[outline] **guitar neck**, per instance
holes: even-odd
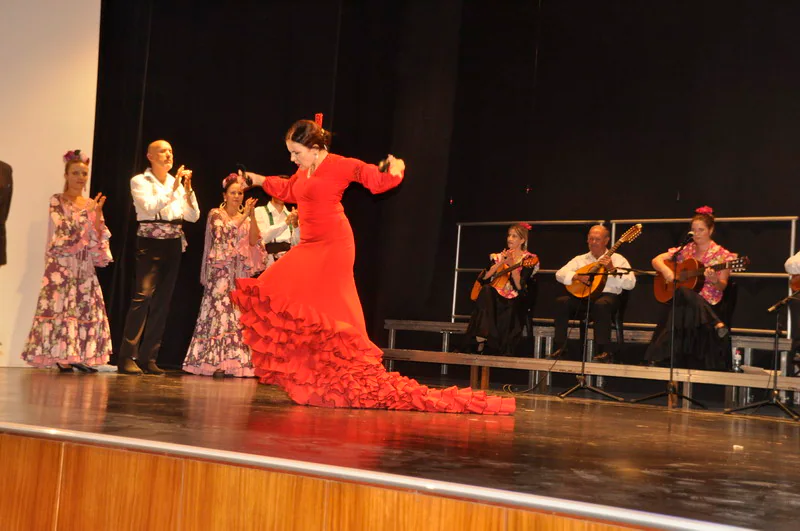
[[[593,266],[591,270],[592,272],[596,272],[598,267],[600,267],[598,263],[600,259],[607,258],[611,257],[617,250],[623,242],[620,240],[611,247],[611,248],[606,251],[603,255]],[[609,266],[613,268],[613,263]]]
[[[691,271],[688,277],[702,276],[706,270],[721,271],[721,270],[730,269],[732,264],[735,261],[727,261],[721,263],[709,266],[703,265],[698,266],[696,270]]]
[[[708,269],[715,271],[719,271],[731,268],[731,261],[727,261],[722,263],[709,266],[704,265],[699,267],[698,271],[702,272]]]

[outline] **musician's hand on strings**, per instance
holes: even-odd
[[[672,284],[675,278],[674,273],[670,270],[667,271],[662,273],[664,279],[666,284]]]
[[[602,256],[598,261],[599,265],[600,264],[608,269],[610,264],[611,264],[612,260],[610,256]]]
[[[718,284],[720,279],[718,273],[712,269],[710,268],[706,268],[708,269],[705,269],[704,273],[706,280],[714,285]]]
[[[576,281],[580,282],[585,285],[589,286],[590,284],[588,275],[575,275],[573,278],[573,282]]]

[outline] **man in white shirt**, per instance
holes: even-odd
[[[197,222],[200,212],[192,185],[192,171],[181,166],[174,177],[168,173],[173,164],[173,153],[171,145],[162,139],[149,144],[147,155],[151,165],[144,173],[134,176],[130,181],[131,191],[139,225],[137,232],[136,282],[125,324],[123,339],[118,361],[118,372],[125,374],[164,374],[156,363],[166,323],[169,307],[185,244],[182,226],[183,221]]]
[[[613,362],[614,346],[611,342],[611,322],[619,306],[619,294],[624,290],[632,290],[637,282],[633,273],[627,272],[619,276],[607,276],[602,294],[591,301],[590,317],[594,322],[594,337],[597,348],[593,361],[606,362]],[[594,225],[589,231],[587,239],[589,252],[575,257],[556,273],[557,281],[568,286],[576,280],[591,285],[591,279],[585,275],[576,275],[576,270],[599,261],[607,270],[615,268],[631,268],[629,263],[619,252],[606,257],[610,235],[608,230],[603,225]],[[566,353],[568,320],[573,319],[581,319],[585,317],[587,300],[568,294],[556,300],[555,332],[554,343],[556,350],[547,357],[556,358]]]
[[[269,267],[286,252],[300,241],[300,233],[296,208],[289,212],[283,201],[274,197],[264,206],[258,207],[253,211],[267,251],[265,268]]]

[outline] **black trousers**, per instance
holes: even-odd
[[[611,325],[613,317],[619,307],[619,296],[612,293],[603,293],[596,299],[591,301],[590,314],[590,319],[594,321],[594,338],[598,353],[605,351],[613,352],[616,346],[611,341]],[[554,349],[562,348],[566,345],[568,326],[568,320],[573,319],[581,320],[585,318],[587,301],[585,298],[578,298],[571,295],[567,295],[556,299]]]
[[[157,239],[138,237],[137,243],[135,288],[126,319],[121,350],[118,362],[120,363],[127,358],[136,359],[142,364],[156,360],[160,349],[170,304],[181,261],[182,251],[181,238],[167,239]]]

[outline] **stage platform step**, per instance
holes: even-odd
[[[581,372],[581,361],[495,356],[435,351],[400,349],[384,349],[384,360],[409,361],[453,365],[463,365],[485,368],[503,368],[524,370],[532,372],[538,371],[577,374]],[[772,388],[772,375],[765,371],[761,374],[754,374],[675,368],[673,374],[673,380],[677,382],[756,388]],[[634,365],[595,363],[585,363],[586,375],[668,381],[670,372],[669,368]],[[786,391],[800,391],[800,377],[778,376],[778,389]]]

